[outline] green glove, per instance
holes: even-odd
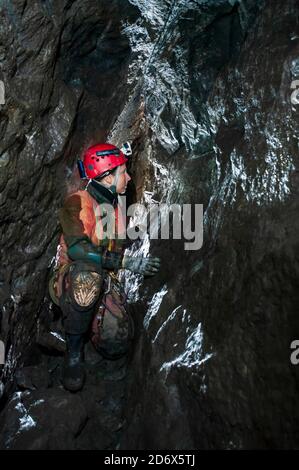
[[[147,257],[149,258],[141,257],[136,257],[124,256],[122,262],[122,268],[127,269],[135,273],[140,274],[147,276],[152,276],[156,274],[159,270],[160,266],[160,258],[154,257]]]

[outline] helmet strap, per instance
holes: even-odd
[[[88,187],[92,180],[93,179],[88,179],[88,182],[86,186],[85,185],[85,189],[86,191]]]
[[[108,184],[104,182],[98,181],[94,179],[95,183],[98,185],[102,186],[107,189],[113,194],[116,196],[117,194],[116,190],[118,182],[120,175],[120,167],[119,165],[116,169],[115,173],[113,175],[113,180],[110,186],[109,184]]]
[[[116,173],[115,171],[114,178],[112,184],[110,188],[111,191],[115,192],[116,195],[116,190],[118,182],[120,175],[120,167],[119,165],[116,169]]]

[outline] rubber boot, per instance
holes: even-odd
[[[65,356],[65,360],[63,370],[62,381],[64,388],[72,392],[76,392],[82,389],[85,381],[84,353],[84,335],[74,335],[66,334],[66,339],[67,351]]]

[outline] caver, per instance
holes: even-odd
[[[126,165],[131,150],[127,143],[122,149],[108,143],[95,145],[87,149],[82,160],[77,163],[81,177],[86,180],[86,188],[71,194],[67,197],[59,214],[62,229],[55,275],[50,282],[50,293],[62,309],[67,347],[63,375],[63,386],[73,392],[81,389],[85,381],[84,360],[84,345],[86,334],[90,331],[94,345],[104,354],[115,346],[115,355],[122,353],[126,340],[132,335],[132,322],[126,312],[123,299],[120,294],[118,305],[113,290],[107,291],[107,277],[117,273],[119,269],[126,269],[135,273],[151,276],[158,272],[160,265],[160,258],[124,256],[126,224],[118,204],[118,195],[125,193],[127,185],[130,180]],[[113,223],[107,223],[107,214],[113,214]],[[113,211],[106,211],[107,205],[113,208]],[[113,288],[118,284],[114,281]]]

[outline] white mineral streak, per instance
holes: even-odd
[[[137,302],[140,298],[139,293],[139,289],[143,281],[143,276],[135,274],[127,270],[120,272],[120,280],[123,282],[125,291],[128,297],[128,302]],[[139,242],[135,242],[130,248],[125,251],[125,255],[128,256],[138,257],[141,256],[147,257],[149,252],[150,246],[150,241],[147,233],[143,240],[141,245],[139,240]],[[137,221],[131,220],[129,226]]]
[[[64,342],[66,341],[64,339],[59,333],[51,331],[50,334],[56,338]]]
[[[8,434],[6,438],[6,448],[10,449],[12,442],[13,444],[14,439],[22,433],[26,432],[33,428],[37,426],[37,423],[30,414],[30,409],[39,405],[46,401],[43,399],[37,400],[29,405],[28,410],[22,401],[23,396],[30,396],[30,392],[15,392],[11,400],[11,403],[15,403],[14,407],[18,414],[18,419],[19,425],[16,432],[12,434]]]
[[[56,257],[55,256],[53,257],[52,258],[49,262],[48,264],[48,268],[49,268],[53,265],[54,265]]]
[[[13,352],[13,348],[11,345],[10,347],[7,354],[5,363],[4,368],[4,377],[6,377],[10,375],[15,368],[17,364],[17,360],[18,358],[14,356]]]
[[[128,39],[132,50],[135,55],[131,64],[128,76],[128,84],[142,82],[142,92],[145,98],[147,113],[147,121],[161,145],[170,153],[176,152],[181,144],[181,140],[190,154],[190,158],[196,157],[196,148],[199,138],[204,139],[210,135],[209,129],[197,121],[190,105],[190,82],[188,58],[183,48],[179,46],[180,32],[177,23],[192,10],[197,10],[201,2],[196,2],[189,0],[182,1],[172,0],[162,2],[157,0],[130,0],[130,2],[140,10],[140,18],[133,24],[123,23],[122,32]],[[173,116],[180,116],[181,128],[180,130],[165,121],[160,114],[167,108]],[[175,67],[169,63],[162,51],[172,43],[172,52],[175,57]]]
[[[163,364],[160,369],[161,372],[164,371],[168,374],[172,368],[178,368],[182,367],[189,368],[194,368],[199,369],[202,364],[210,359],[214,354],[210,353],[204,355],[202,343],[203,343],[203,336],[201,322],[198,325],[188,337],[186,341],[184,351],[178,356],[174,359]]]
[[[161,326],[157,332],[154,338],[153,340],[152,338],[152,343],[155,343],[157,339],[161,333],[165,328],[175,317],[177,313],[182,306],[181,304],[174,309],[167,319],[163,322]],[[186,310],[185,308],[184,311],[183,315],[185,314]],[[173,346],[177,346],[177,344]]]
[[[156,315],[158,313],[159,309],[164,297],[167,293],[168,291],[167,286],[168,285],[164,284],[160,291],[154,294],[152,298],[148,304],[148,309],[146,315],[145,315],[143,324],[146,330],[147,328],[148,330],[151,321]]]
[[[48,268],[52,267],[53,271],[54,270],[58,267],[59,263],[59,259],[62,248],[60,244],[59,243],[56,249],[56,253],[54,257],[51,260],[48,265]]]
[[[289,132],[286,128],[286,135],[280,136],[275,124],[275,116],[267,122],[262,131],[266,150],[262,156],[259,149],[246,156],[234,147],[229,155],[228,163],[221,166],[221,152],[219,148],[215,147],[218,184],[209,204],[213,207],[216,200],[223,205],[234,205],[237,199],[237,187],[242,192],[245,199],[249,203],[254,202],[259,205],[271,204],[275,201],[284,201],[288,196],[290,192],[289,180],[291,171],[294,170],[293,157],[287,153],[287,146],[283,143],[290,140]],[[244,140],[250,144],[256,136],[262,122],[262,117],[258,108],[262,97],[253,96],[245,98],[244,93],[239,97],[233,99],[236,108],[236,116],[244,116]],[[216,134],[221,122],[228,122],[225,118],[225,94],[224,85],[220,80],[218,84],[219,94],[207,108],[211,124],[211,131]],[[254,108],[255,121],[251,122],[247,116],[252,113]],[[291,119],[286,115],[286,123]],[[241,76],[239,80],[245,80]],[[295,135],[298,140],[299,135]],[[264,163],[261,158],[264,157]]]
[[[164,26],[166,17],[169,9],[170,1],[161,2],[161,0],[129,0],[131,4],[135,6],[139,9],[142,16],[150,23],[152,27],[159,29]]]
[[[43,403],[45,403],[45,400],[44,399],[40,399],[36,401],[31,404],[29,408],[30,409],[33,407],[35,407]]]
[[[33,418],[29,415],[27,410],[24,405],[20,402],[15,407],[17,410],[21,415],[19,418],[19,421],[20,425],[18,430],[17,433],[28,430],[31,428],[35,427],[37,423],[33,420]]]
[[[29,411],[25,406],[22,401],[22,396],[26,394],[26,392],[16,392],[13,396],[11,401],[16,403],[14,407],[18,414],[19,426],[16,432],[12,435],[8,435],[6,440],[6,444],[7,448],[9,448],[14,439],[21,433],[29,430],[37,426],[36,421],[30,416]],[[29,407],[34,406],[44,401],[45,400],[40,400]]]
[[[35,137],[37,133],[36,129],[35,131],[30,134],[25,134],[25,136],[28,142],[32,145],[33,145]]]

